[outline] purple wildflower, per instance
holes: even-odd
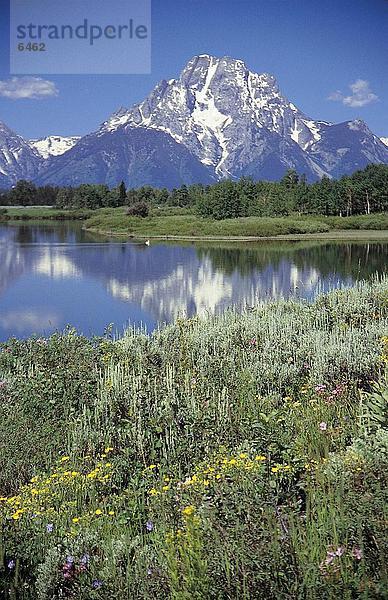
[[[344,553],[346,549],[342,546],[339,546],[334,550],[332,546],[327,552],[326,557],[320,564],[319,567],[323,575],[327,576],[329,574],[328,567],[337,571],[338,567],[337,559],[341,557]]]
[[[321,422],[319,425],[319,429],[322,431],[326,431],[327,429],[327,423],[325,422]]]
[[[93,580],[92,585],[93,589],[100,589],[102,587],[103,583],[101,580],[95,579],[97,580]]]
[[[74,576],[75,570],[74,564],[74,560],[72,556],[68,556],[62,568],[64,578],[66,579],[70,579]]]
[[[152,532],[154,528],[154,525],[152,521],[150,520],[148,520],[146,524],[146,529],[148,532]]]
[[[360,548],[356,547],[355,547],[352,552],[352,556],[357,560],[361,560],[363,556],[362,550]]]
[[[81,561],[81,564],[87,565],[89,563],[90,559],[90,555],[88,554],[84,554],[81,558],[80,563]]]
[[[326,558],[324,562],[325,565],[330,565],[336,557],[336,553],[334,552],[328,551],[327,554]]]
[[[50,523],[46,525],[46,529],[48,533],[52,533],[54,526],[52,523]]]
[[[15,568],[16,564],[15,560],[13,559],[11,559],[8,563],[8,565],[7,565],[10,570],[13,570]]]

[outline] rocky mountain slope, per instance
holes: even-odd
[[[35,149],[31,147],[27,141],[7,127],[4,123],[0,122],[0,188],[6,188],[11,186],[19,179],[34,179],[37,175],[42,164],[42,158]]]

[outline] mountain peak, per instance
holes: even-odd
[[[177,79],[161,80],[143,102],[123,113],[115,113],[102,127],[98,135],[124,128],[128,132],[137,127],[162,131],[184,146],[207,167],[213,169],[217,177],[239,177],[248,171],[251,175],[255,172],[255,162],[265,163],[268,149],[273,146],[275,154],[282,154],[278,159],[278,170],[292,166],[308,174],[310,179],[330,174],[337,157],[331,163],[324,158],[325,151],[320,148],[321,140],[326,136],[331,124],[309,118],[281,94],[275,77],[267,72],[259,73],[249,70],[245,61],[227,56],[219,57],[206,53],[193,56],[187,63]],[[364,133],[366,125],[358,120],[345,124],[349,129]]]
[[[368,126],[367,125],[363,120],[358,118],[347,122],[348,124],[349,129],[353,130],[364,131],[370,131]]]
[[[247,80],[250,75],[265,86],[277,86],[276,81],[274,77],[268,73],[258,74],[250,71],[244,61],[228,56],[219,57],[208,54],[201,54],[193,57],[188,61],[181,74],[180,81],[186,85],[194,88],[200,85],[204,85],[209,78],[209,74],[219,80],[222,79],[231,81],[236,80],[242,81]]]
[[[243,60],[234,58],[227,55],[222,56],[222,57],[210,54],[204,54],[194,55],[188,62],[185,67],[184,70],[187,68],[191,68],[192,64],[201,61],[210,64],[218,64],[222,63],[234,66],[238,68],[243,68],[248,71],[246,64]]]

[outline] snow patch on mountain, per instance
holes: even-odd
[[[380,139],[383,143],[384,144],[387,146],[388,146],[388,137],[381,137]]]
[[[38,139],[29,140],[30,145],[45,159],[49,158],[51,156],[58,156],[63,154],[72,148],[79,140],[82,136],[70,136],[70,137],[50,135],[46,137]]]

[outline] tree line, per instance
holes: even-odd
[[[197,184],[188,186],[184,185],[171,191],[147,186],[127,190],[123,181],[116,189],[100,184],[84,184],[77,187],[56,187],[50,186],[38,187],[28,181],[21,180],[10,190],[0,192],[0,205],[5,206],[19,205],[23,206],[48,205],[63,209],[94,209],[110,207],[128,206],[128,214],[147,216],[150,207],[174,207],[191,208],[201,216],[209,218],[220,219],[250,216],[285,216],[291,214],[315,214],[347,216],[388,211],[388,165],[369,165],[364,169],[358,171],[351,175],[335,180],[325,177],[314,183],[309,184],[304,176],[291,169],[287,171],[279,182],[255,181],[249,178],[243,178],[238,181],[224,180],[208,186]]]

